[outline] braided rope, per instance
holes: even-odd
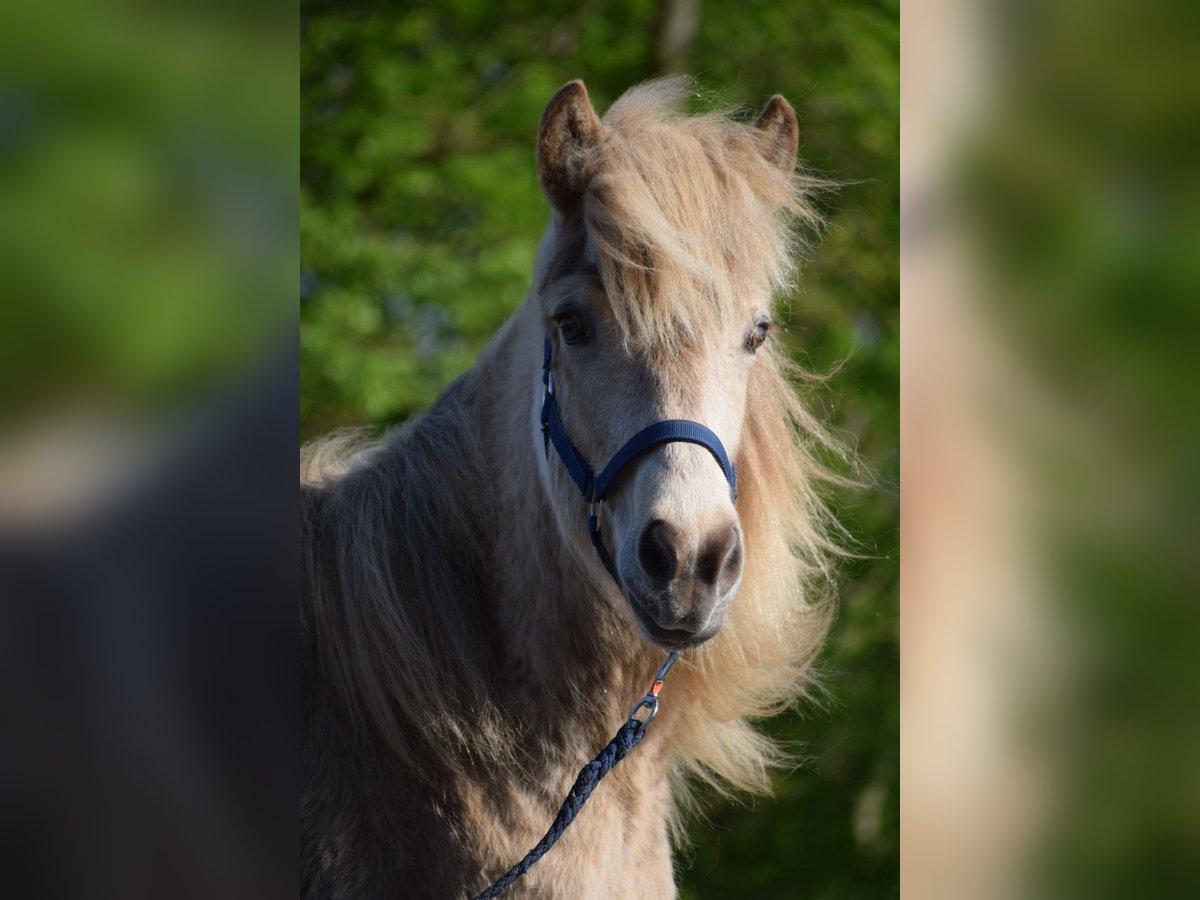
[[[631,717],[619,730],[611,741],[600,752],[597,756],[582,769],[545,836],[538,843],[525,857],[474,900],[490,900],[501,895],[510,885],[522,876],[544,855],[552,848],[578,814],[601,779],[641,741],[645,733],[647,723]]]

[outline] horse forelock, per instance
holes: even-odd
[[[586,261],[596,268],[624,340],[632,345],[672,347],[681,340],[688,342],[746,314],[748,305],[767,300],[790,286],[796,263],[819,221],[812,198],[828,184],[802,173],[784,171],[763,154],[762,132],[727,109],[690,117],[681,111],[691,85],[687,79],[675,78],[641,84],[618,99],[604,116],[601,140],[589,150],[584,165],[585,183],[581,217],[563,227],[586,231]]]

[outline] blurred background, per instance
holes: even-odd
[[[880,898],[897,896],[899,789],[898,708],[899,26],[897,2],[782,3],[633,0],[612,3],[524,2],[497,4],[477,0],[400,4],[305,1],[301,5],[301,434],[306,439],[343,425],[389,426],[424,410],[523,300],[530,283],[536,245],[549,217],[533,168],[536,131],[545,103],[565,81],[583,78],[600,113],[628,87],[651,76],[682,71],[698,76],[697,109],[728,103],[755,112],[776,91],[791,100],[801,119],[801,160],[815,172],[846,184],[826,205],[827,229],[804,269],[800,289],[783,305],[786,340],[803,366],[832,377],[807,400],[857,448],[871,487],[829,498],[859,545],[862,557],[844,565],[839,619],[820,662],[828,694],[821,703],[771,721],[768,728],[797,751],[798,766],[777,779],[775,797],[739,803],[712,800],[678,859],[683,897]]]

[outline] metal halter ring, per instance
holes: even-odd
[[[679,651],[672,651],[657,672],[650,690],[632,709],[629,716],[630,721],[643,721],[643,726],[648,726],[657,714],[659,704],[658,695],[662,688],[664,680],[672,667],[679,658]],[[649,712],[645,720],[636,720],[637,712],[644,707],[648,708]]]
[[[595,522],[595,530],[598,534],[602,531],[601,522],[601,515],[604,502],[603,498],[599,499],[594,499],[589,502],[589,516],[593,518]]]
[[[658,711],[659,701],[657,697],[648,693],[633,707],[629,715],[629,721],[641,721],[644,727],[648,726],[655,717]],[[637,720],[637,712],[644,707],[649,710],[648,714],[644,720]]]

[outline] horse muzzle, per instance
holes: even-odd
[[[744,552],[741,530],[736,521],[727,522],[709,532],[690,550],[683,534],[665,520],[655,519],[644,528],[638,538],[636,557],[638,571],[625,579],[627,597],[646,636],[654,643],[667,649],[677,650],[697,646],[712,638],[719,631],[727,609],[740,584]]]

